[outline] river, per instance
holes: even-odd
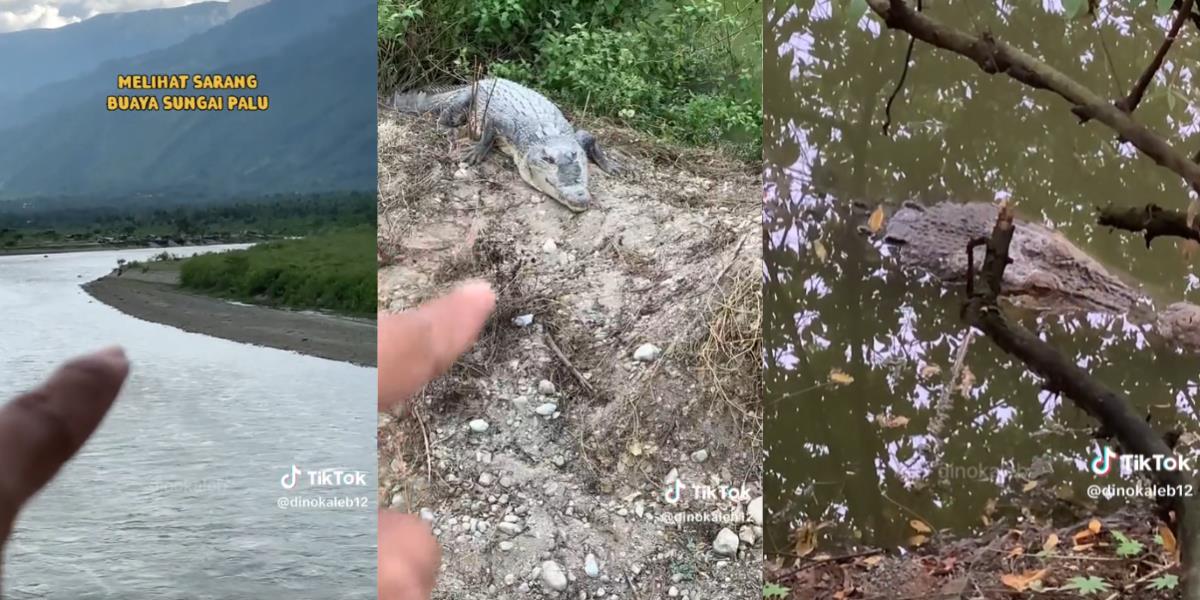
[[[1097,122],[1080,125],[1063,100],[1001,76],[988,76],[968,59],[918,43],[906,85],[893,105],[891,136],[882,134],[886,100],[895,88],[909,37],[885,29],[873,15],[849,24],[839,2],[809,0],[768,6],[765,63],[766,200],[765,385],[769,553],[789,547],[789,531],[820,523],[819,549],[909,545],[913,519],[965,536],[989,520],[1018,517],[1024,507],[1037,517],[1111,511],[1120,501],[1086,498],[1086,485],[1104,481],[1087,471],[1086,461],[1097,452],[1093,422],[1068,400],[1041,390],[1037,379],[980,335],[971,342],[946,423],[941,450],[931,454],[928,428],[966,330],[958,314],[964,291],[899,269],[880,240],[858,232],[878,205],[889,215],[904,201],[1011,201],[1022,217],[1055,226],[1071,241],[1163,302],[1200,299],[1193,250],[1164,237],[1147,249],[1141,237],[1097,227],[1093,210],[1097,205],[1187,207],[1187,191],[1177,176],[1156,166]],[[1123,96],[1159,44],[1168,20],[1131,3],[1102,3],[1116,13],[1068,22],[1052,2],[926,3],[929,15],[968,32],[984,31],[1042,58],[1110,99]],[[1055,317],[1021,314],[1021,320],[1105,383],[1128,394],[1159,430],[1196,428],[1197,364],[1130,320],[1100,315]],[[1193,62],[1167,59],[1167,85],[1156,83],[1137,112],[1137,119],[1167,136],[1189,156],[1200,144],[1200,111],[1189,102]],[[1173,56],[1195,56],[1198,45],[1192,30],[1172,48]]]
[[[91,298],[78,285],[109,272],[119,259],[146,259],[160,250],[111,251],[0,257],[0,398],[6,399],[37,384],[66,358],[116,343],[124,346],[132,364],[131,374],[113,410],[75,459],[23,510],[4,556],[5,598],[135,599],[140,598],[375,598],[376,556],[375,370],[283,351],[229,342],[131,318]],[[332,468],[366,472],[364,486],[310,487],[307,480],[289,491],[280,484],[293,465],[305,470]],[[348,495],[366,502],[355,508],[279,508],[280,496]],[[171,249],[185,255],[196,249]]]

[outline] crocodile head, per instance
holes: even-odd
[[[555,136],[531,146],[522,157],[515,161],[522,178],[533,187],[546,194],[573,211],[580,212],[587,210],[592,202],[588,187],[587,155],[574,136]]]

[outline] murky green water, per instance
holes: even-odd
[[[1079,125],[1064,101],[1001,76],[990,77],[964,58],[918,43],[905,89],[893,107],[892,137],[883,137],[884,104],[895,85],[908,39],[869,17],[850,25],[828,0],[768,5],[765,45],[767,286],[765,295],[768,551],[785,548],[789,530],[802,522],[829,523],[820,533],[821,549],[863,544],[897,546],[913,534],[907,523],[917,515],[937,528],[968,534],[994,501],[997,516],[1013,516],[1017,497],[1041,516],[1093,509],[1085,487],[1102,480],[1087,472],[1085,462],[1096,450],[1090,419],[1066,400],[1041,391],[1038,381],[980,335],[970,345],[965,364],[972,380],[967,396],[955,395],[939,452],[928,452],[928,427],[966,328],[958,317],[963,291],[899,269],[879,243],[855,231],[868,217],[849,208],[853,200],[894,211],[903,200],[1014,201],[1020,216],[1052,225],[1112,269],[1130,275],[1158,300],[1200,300],[1195,264],[1173,240],[1159,239],[1149,251],[1139,237],[1096,227],[1092,207],[1105,204],[1187,206],[1186,190],[1178,177],[1152,164],[1098,123]],[[1097,28],[1088,21],[1069,23],[1053,12],[1056,2],[986,4],[928,1],[926,12],[967,31],[989,30],[1114,99],[1124,94],[1156,48],[1167,23],[1144,10],[1107,16]],[[1025,317],[1022,321],[1111,386],[1126,392],[1159,428],[1197,429],[1195,407],[1200,359],[1175,353],[1133,322],[1109,316]],[[1185,154],[1200,148],[1200,111],[1178,98],[1168,101],[1159,84],[1137,110],[1137,119],[1170,136]],[[1168,75],[1186,91],[1200,46],[1186,35],[1174,51],[1183,63],[1168,60]],[[848,386],[827,383],[834,368],[854,377]],[[884,427],[879,416],[910,419],[904,427]]]

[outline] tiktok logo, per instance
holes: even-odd
[[[1097,454],[1090,463],[1091,471],[1097,475],[1107,475],[1110,471],[1112,467],[1112,460],[1116,455],[1109,447],[1104,446],[1097,450]]]
[[[292,465],[290,473],[285,474],[281,479],[281,486],[285,489],[293,489],[297,484],[297,479],[302,470],[295,465]]]
[[[679,502],[681,495],[682,485],[677,478],[664,492],[664,500],[670,504],[676,504]]]

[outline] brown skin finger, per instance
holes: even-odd
[[[431,595],[441,558],[441,551],[428,525],[417,516],[390,511],[378,511],[378,600],[427,600]]]
[[[51,480],[64,463],[74,455],[99,425],[115,400],[128,374],[129,364],[120,348],[111,348],[93,354],[74,359],[61,367],[40,387],[19,396],[0,409],[0,546],[7,537],[20,506]]]
[[[449,294],[424,304],[416,309],[393,315],[381,315],[379,319],[378,350],[378,398],[379,410],[384,411],[405,402],[424,385],[448,369],[458,357],[473,345],[495,306],[496,296],[487,282],[471,282],[457,288]]]

